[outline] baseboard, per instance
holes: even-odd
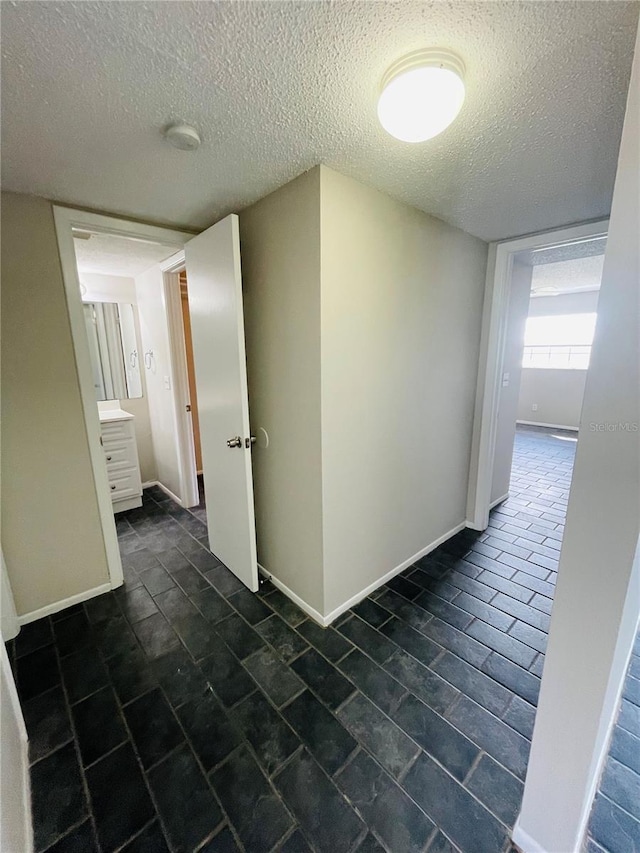
[[[577,432],[579,431],[579,427],[541,422],[536,422],[521,420],[517,420],[516,424],[549,428],[555,429],[559,429]]]
[[[113,510],[114,514],[121,512],[128,511],[142,506],[142,497],[132,497],[132,498],[120,500],[113,503]]]
[[[274,585],[295,603],[316,622],[323,627],[327,627],[341,615],[361,601],[381,586],[413,564],[419,559],[433,551],[440,545],[467,527],[467,522],[462,522],[441,536],[412,556],[373,582],[332,611],[328,615],[324,616],[300,597],[269,571],[258,563],[258,568],[261,574],[269,579]]]
[[[159,481],[155,480],[156,481],[148,481],[141,484],[143,489],[155,486],[159,487],[164,493],[180,506],[184,506],[183,501],[179,498],[170,490]]]
[[[468,525],[463,521],[412,556],[400,564],[340,605],[324,618],[326,627],[346,611],[357,604],[373,592],[421,558],[434,550],[440,545],[462,530]]]
[[[490,503],[489,508],[492,509],[509,498],[509,492],[506,493],[506,494],[497,499]]]
[[[58,601],[34,611],[24,614],[18,616],[18,621],[21,626],[32,622],[42,618],[59,612],[75,604],[80,603],[112,590],[112,583],[106,583],[99,586]]]
[[[511,838],[515,846],[523,853],[552,853],[548,851],[534,839],[525,831],[520,826],[518,818],[514,827]]]
[[[305,601],[282,582],[262,566],[258,563],[258,569],[261,574],[272,582],[274,586],[282,592],[296,604],[321,627],[325,627],[329,624],[319,612]]]

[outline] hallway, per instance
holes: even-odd
[[[37,851],[267,851],[411,851],[491,853],[510,849],[509,834],[519,809],[537,702],[575,446],[572,436],[522,428],[517,433],[510,499],[492,512],[489,529],[480,535],[466,530],[398,576],[323,631],[268,581],[254,597],[208,552],[202,507],[191,513],[173,504],[158,487],[146,491],[142,508],[117,517],[126,581],[123,588],[25,627],[10,648],[31,741],[33,800]]]

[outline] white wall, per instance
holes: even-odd
[[[117,302],[136,304],[135,279],[130,277],[90,273],[80,270],[78,274],[80,285],[86,289],[82,293],[82,301]]]
[[[587,370],[545,370],[534,367],[527,367],[522,371],[517,416],[518,420],[536,424],[547,424],[577,428],[580,424],[580,415],[584,393],[584,386],[587,376]],[[529,317],[547,317],[560,314],[588,314],[597,312],[599,291],[594,290],[584,293],[568,293],[557,296],[536,296],[529,301]],[[534,405],[538,406],[536,412],[531,409]]]
[[[587,371],[582,370],[525,368],[522,372],[517,410],[518,421],[568,427],[577,429],[579,425]],[[546,316],[597,312],[599,291],[541,297],[532,297],[529,303],[529,316]],[[537,405],[537,411],[532,410],[533,405]]]
[[[578,443],[543,678],[521,813],[513,837],[524,851],[579,851],[583,837],[640,616],[640,361],[640,245],[640,34],[637,41],[616,177],[594,343],[585,389],[580,439]]]
[[[258,553],[259,563],[318,612],[323,610],[322,524],[320,411],[320,171],[317,167],[240,213],[243,288],[251,429],[255,436],[260,426],[268,431],[270,441],[267,449],[257,445],[252,452]]]
[[[26,729],[6,650],[4,644],[0,644],[0,850],[4,853],[31,853],[33,846],[29,778],[28,745]]]
[[[120,407],[134,415],[135,435],[143,483],[157,480],[157,473],[152,438],[146,383],[146,373],[142,356],[140,323],[135,282],[135,278],[79,272],[80,283],[85,286],[87,292],[82,295],[84,301],[103,301],[128,303],[133,305],[134,321],[139,351],[142,388],[142,397],[117,401]]]
[[[518,421],[568,427],[577,429],[580,423],[580,418],[587,374],[586,370],[526,368],[522,370],[519,397],[517,407],[517,417]],[[533,405],[537,405],[537,411],[532,410]]]
[[[491,494],[491,504],[505,497],[509,490],[521,378],[527,372],[522,370],[522,361],[525,325],[529,306],[532,272],[532,267],[514,260],[510,283],[504,355],[503,375],[509,373],[508,384],[501,387],[498,407],[495,454]]]
[[[140,326],[141,355],[151,431],[153,452],[157,480],[178,497],[181,492],[177,433],[177,415],[172,387],[171,350],[167,310],[164,296],[163,275],[159,267],[155,266],[135,278],[135,288]],[[144,353],[153,351],[149,369],[145,365]],[[122,401],[124,408],[134,414],[131,400]]]
[[[2,543],[18,615],[23,616],[54,605],[76,595],[83,595],[109,581],[108,567],[85,425],[51,203],[40,198],[2,193]]]
[[[566,314],[593,313],[597,311],[599,291],[588,291],[575,293],[561,294],[554,296],[538,296],[530,298],[528,310],[528,316],[546,316]]]
[[[324,611],[328,615],[464,521],[487,251],[485,243],[349,178],[321,166],[322,374],[322,462],[325,584]]]

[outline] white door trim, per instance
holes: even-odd
[[[3,757],[0,804],[0,848],[7,851],[19,850],[23,853],[32,853],[34,846],[29,763],[29,749],[28,736],[13,674],[6,649],[3,642],[0,654],[1,708]],[[18,740],[17,744],[8,742],[16,733]]]
[[[15,604],[3,553],[0,547],[0,617],[0,637],[4,643],[18,635],[20,628],[20,623],[16,611]]]
[[[467,504],[467,525],[476,530],[484,530],[488,524],[496,440],[498,410],[507,326],[509,295],[514,256],[521,252],[561,246],[607,236],[609,220],[605,219],[490,244],[489,249],[484,302],[469,476]]]
[[[198,505],[199,498],[192,419],[186,407],[190,400],[188,373],[180,288],[179,273],[185,269],[185,252],[183,249],[159,265],[163,275],[163,285],[169,335],[169,342],[171,358],[172,385],[175,403],[180,485],[183,506],[188,507]]]
[[[105,215],[54,205],[53,212],[58,244],[79,385],[87,437],[111,586],[115,588],[124,582],[112,504],[109,490],[105,457],[100,444],[100,426],[94,388],[90,368],[89,353],[84,322],[81,294],[74,247],[72,229],[85,229],[141,241],[174,245],[177,250],[183,248],[185,242],[191,238],[192,234],[161,227],[142,224]]]

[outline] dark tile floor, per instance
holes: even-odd
[[[499,853],[509,847],[508,835],[519,808],[537,699],[575,443],[524,430],[517,435],[511,498],[492,513],[490,528],[480,535],[464,531],[323,630],[270,584],[253,596],[208,551],[202,508],[189,512],[174,505],[158,488],[146,491],[142,508],[117,517],[126,581],[121,589],[25,627],[10,648],[30,737],[36,848],[47,853],[174,851],[355,851]]]
[[[608,756],[600,782],[590,819],[587,853],[640,853],[640,635],[635,644],[623,691],[623,696],[617,722],[613,732]]]

